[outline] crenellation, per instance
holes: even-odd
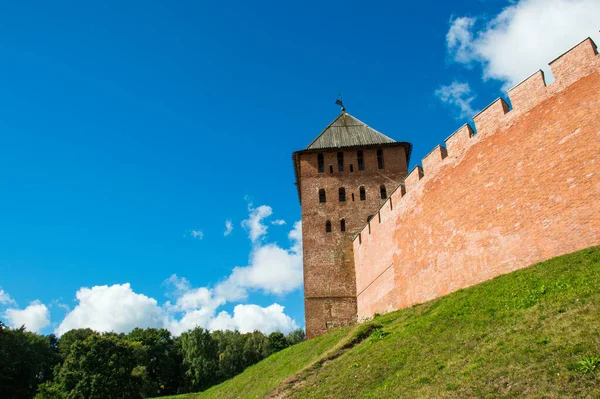
[[[591,38],[587,38],[551,62],[549,64],[555,79],[552,85],[554,91],[559,91],[585,76],[600,69],[600,58],[598,55],[597,46]]]
[[[514,111],[521,113],[525,112],[537,105],[546,99],[549,95],[543,71],[539,70],[508,91],[508,95]]]
[[[428,177],[432,177],[439,169],[442,165],[444,160],[448,154],[446,148],[438,144],[433,150],[422,159],[422,164],[424,171]]]
[[[423,177],[424,175],[423,170],[420,165],[416,165],[408,175],[405,180],[404,184],[407,191],[410,192],[412,188],[414,188]]]
[[[474,134],[472,127],[468,124],[465,124],[447,138],[445,140],[445,145],[447,152],[449,156],[455,158],[466,150],[470,141]]]
[[[498,99],[485,108],[476,115],[473,118],[477,133],[481,137],[485,137],[492,134],[504,124],[504,117],[509,111],[509,107],[505,100],[499,97]]]

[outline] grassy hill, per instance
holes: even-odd
[[[559,257],[417,306],[378,317],[367,323],[335,331],[280,352],[249,368],[243,374],[201,393],[177,396],[180,399],[271,398],[427,398],[600,398],[600,246]]]

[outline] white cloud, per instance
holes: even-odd
[[[280,225],[278,226],[286,225],[286,221],[282,219],[278,219],[270,222],[272,223],[270,224],[275,225]]]
[[[272,215],[272,208],[266,205],[262,205],[256,208],[252,208],[252,204],[249,204],[249,218],[243,221],[242,222],[242,227],[249,231],[249,237],[254,244],[257,241],[267,233],[267,226],[262,223],[263,219],[264,219]]]
[[[0,305],[7,305],[16,304],[15,300],[12,298],[10,296],[7,292],[0,288]]]
[[[131,288],[129,282],[121,285],[117,284],[110,286],[95,286],[91,288],[83,287],[77,291],[76,296],[78,303],[72,311],[68,313],[55,332],[60,336],[71,329],[82,328],[89,328],[99,331],[129,332],[136,327],[162,327],[164,323],[164,317],[162,309],[158,305],[155,299],[134,292]]]
[[[244,298],[247,294],[246,289],[257,289],[268,293],[281,295],[288,293],[300,287],[303,282],[301,222],[296,222],[288,237],[291,242],[291,246],[288,250],[273,243],[255,246],[251,253],[249,265],[245,267],[236,267],[228,278],[216,287],[215,291],[230,301]]]
[[[196,239],[201,240],[204,238],[204,233],[200,230],[191,230],[190,235],[191,237]]]
[[[233,225],[231,221],[232,220],[226,220],[225,225],[225,227],[224,236],[228,236],[233,230]]]
[[[268,227],[262,222],[272,214],[272,209],[265,205],[255,208],[249,205],[249,217],[243,225],[249,232],[249,237],[253,244],[248,267],[235,267],[229,277],[214,287],[195,287],[185,278],[172,275],[163,284],[167,286],[169,300],[160,307],[155,299],[134,292],[128,284],[82,288],[76,294],[78,302],[74,309],[68,313],[55,332],[60,335],[71,329],[88,327],[98,331],[128,332],[137,327],[166,327],[175,335],[198,326],[210,329],[238,329],[244,332],[258,330],[268,333],[278,330],[286,333],[298,327],[294,320],[284,313],[284,307],[278,304],[263,307],[253,304],[237,304],[232,314],[217,310],[229,302],[245,299],[251,290],[260,290],[267,293],[285,294],[302,286],[302,244],[301,223],[297,221],[288,235],[290,246],[286,249],[274,243],[263,243]]]
[[[284,307],[275,303],[265,308],[255,305],[245,305],[241,304],[234,307],[233,316],[226,312],[222,312],[210,322],[210,330],[238,330],[243,333],[259,330],[267,334],[276,331],[287,333],[297,328],[296,322],[284,313]]]
[[[7,320],[9,325],[14,328],[18,328],[24,325],[27,330],[33,332],[39,332],[44,328],[50,324],[50,314],[47,306],[43,304],[38,300],[34,300],[24,309],[7,309],[4,315]]]
[[[436,97],[441,101],[453,107],[458,111],[456,117],[460,119],[474,116],[477,111],[471,106],[476,96],[472,92],[468,83],[464,82],[458,82],[454,81],[449,85],[441,85],[435,92]]]
[[[453,19],[446,38],[449,52],[455,61],[466,65],[479,64],[483,67],[483,79],[495,79],[504,82],[504,88],[508,89],[539,69],[543,69],[546,74],[550,76],[549,62],[588,36],[600,41],[599,27],[600,1],[596,0],[521,0],[510,5],[497,15],[490,19],[463,17]]]

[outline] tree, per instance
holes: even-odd
[[[33,398],[36,392],[38,385],[52,379],[52,369],[59,361],[56,346],[56,338],[52,335],[47,337],[26,331],[24,327],[17,329],[10,329],[0,322],[0,398],[12,399]]]
[[[297,329],[287,334],[286,338],[290,346],[305,341],[306,339],[305,331],[302,329]]]
[[[129,398],[144,398],[144,388],[146,381],[146,372],[144,367],[139,365],[137,361],[135,345],[126,341],[116,335],[107,335],[91,334],[84,340],[76,340],[71,344],[63,364],[57,374],[56,382],[57,386],[45,387],[46,391],[59,388],[64,392],[67,399],[106,399]]]
[[[218,349],[217,342],[213,339],[208,331],[200,327],[194,329],[183,333],[178,340],[179,348],[182,357],[182,361],[184,370],[186,391],[200,391],[209,387],[218,381]]]
[[[126,341],[138,343],[141,346],[138,352],[138,364],[144,366],[147,374],[148,385],[144,390],[149,397],[170,395],[177,393],[180,385],[182,372],[181,367],[181,357],[176,347],[175,342],[168,330],[164,329],[147,328],[147,329],[136,328],[125,337]]]
[[[283,333],[279,332],[274,332],[269,335],[269,340],[272,352],[273,353],[280,351],[288,347],[289,345],[288,340],[287,342],[286,338]]]
[[[272,352],[269,340],[261,331],[255,331],[247,334],[246,341],[244,345],[244,368],[252,365],[269,356]]]
[[[241,334],[239,331],[222,331],[218,330],[211,334],[218,344],[219,362],[219,373],[220,381],[228,379],[242,372],[245,368],[244,357],[244,345],[246,341],[246,335]]]

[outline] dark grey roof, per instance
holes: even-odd
[[[324,129],[322,133],[305,149],[308,150],[334,148],[362,146],[395,143],[394,140],[377,131],[346,112],[342,112],[339,116]]]

